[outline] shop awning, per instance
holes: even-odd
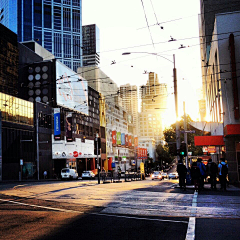
[[[225,126],[224,129],[224,136],[233,135],[240,135],[240,124],[229,124]]]
[[[194,139],[195,146],[224,146],[225,144],[223,140],[223,135],[219,135],[221,136],[195,136]]]

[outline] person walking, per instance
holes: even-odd
[[[210,178],[211,187],[212,191],[214,188],[216,191],[216,179],[218,171],[218,167],[216,163],[214,161],[213,163],[211,157],[208,161],[208,165],[207,165]]]
[[[197,166],[199,167],[201,175],[200,180],[200,184],[199,188],[202,189],[204,188],[204,180],[206,173],[206,168],[204,164],[202,162],[202,158],[198,158],[197,161]]]
[[[45,170],[43,174],[44,175],[44,179],[47,179],[47,171]]]
[[[184,188],[185,191],[186,189],[186,179],[187,169],[185,165],[183,164],[182,160],[179,160],[178,163],[177,167],[177,171],[179,176],[179,183],[180,189]]]
[[[221,190],[222,190],[226,191],[226,187],[227,179],[226,179],[228,172],[228,166],[225,162],[225,159],[224,158],[220,158],[220,162],[218,166],[218,170],[219,178],[221,186]]]
[[[193,183],[195,187],[196,192],[197,191],[199,191],[199,188],[201,176],[200,169],[197,165],[197,162],[193,162],[191,168],[190,172],[192,180],[193,180]]]

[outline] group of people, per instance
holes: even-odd
[[[208,177],[209,175],[210,179],[211,187],[212,190],[216,189],[217,176],[218,176],[220,181],[221,187],[221,189],[226,191],[227,181],[228,170],[228,166],[224,158],[220,158],[220,161],[218,165],[210,159],[209,158],[208,163],[205,167],[205,164],[203,163],[201,158],[197,158],[197,162],[193,162],[191,167],[190,170],[190,174],[196,191],[201,191],[204,187],[204,179]],[[177,171],[179,175],[179,184],[180,188],[186,190],[186,181],[187,169],[185,165],[183,164],[182,160],[179,160],[178,163],[177,167]]]

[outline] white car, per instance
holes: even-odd
[[[171,172],[173,173],[169,173],[168,176],[169,179],[178,179],[179,176],[177,172]]]
[[[151,175],[152,180],[157,179],[158,180],[162,180],[162,176],[161,172],[156,171],[152,173],[154,174]]]
[[[163,179],[168,177],[168,174],[166,172],[162,172],[162,175]]]
[[[82,179],[86,178],[90,178],[91,179],[95,178],[95,174],[91,171],[83,171],[82,175]]]
[[[69,180],[74,179],[78,179],[78,174],[76,170],[75,169],[65,168],[61,170],[61,179],[71,179]]]

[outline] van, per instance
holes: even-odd
[[[69,180],[74,179],[78,179],[78,174],[76,170],[74,169],[67,168],[63,168],[61,171],[61,179],[71,179]]]

